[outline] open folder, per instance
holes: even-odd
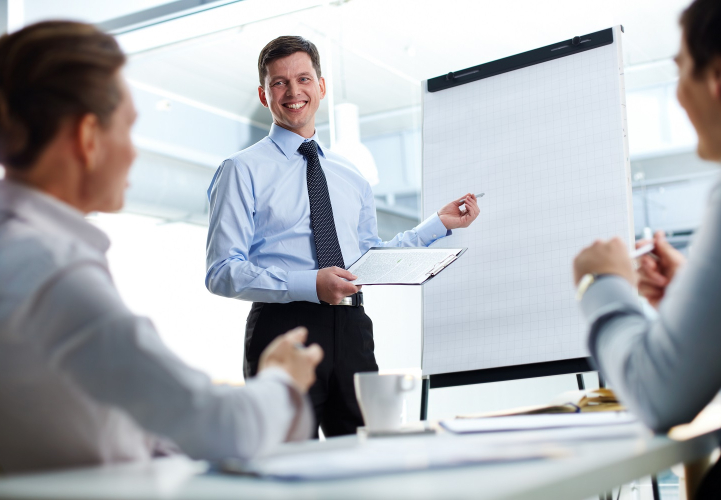
[[[447,249],[443,248],[397,248],[373,247],[347,269],[359,278],[352,282],[356,285],[420,285],[437,275],[461,256],[465,252],[466,248]]]

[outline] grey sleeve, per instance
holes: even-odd
[[[664,431],[675,425],[690,421],[721,390],[721,259],[718,254],[721,249],[721,188],[717,184],[712,192],[702,228],[696,235],[689,260],[668,288],[657,319],[651,321],[642,312],[635,290],[621,277],[605,276],[589,288],[581,303],[583,312],[590,324],[589,347],[602,372],[624,403],[655,431]]]
[[[68,270],[50,284],[34,306],[36,321],[53,321],[56,333],[43,339],[46,356],[61,376],[67,376],[98,402],[116,407],[127,413],[144,429],[173,440],[191,457],[210,460],[228,457],[247,458],[264,453],[283,441],[309,436],[312,419],[307,399],[296,391],[288,374],[278,368],[264,371],[244,387],[214,385],[207,375],[186,365],[163,344],[150,320],[133,315],[123,304],[106,271],[99,266],[85,265]]]

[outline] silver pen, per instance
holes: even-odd
[[[465,212],[466,210],[465,201],[466,203],[466,199],[465,197],[457,201],[460,203],[464,203],[458,207],[461,212]],[[475,194],[476,198],[478,199],[484,196],[485,193],[478,193],[480,194]]]
[[[486,194],[485,193],[481,193],[479,194],[475,194],[475,195],[477,199],[482,197]],[[465,197],[457,201],[460,203],[461,202],[465,202],[466,198]]]
[[[635,259],[647,254],[653,251],[655,247],[654,243],[650,243],[648,244],[643,246],[635,250],[630,253],[630,257],[631,259]]]

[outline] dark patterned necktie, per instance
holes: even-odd
[[[344,261],[339,243],[326,179],[319,160],[316,141],[308,141],[302,143],[298,150],[307,160],[307,185],[310,207],[311,224],[313,232],[319,269],[335,266],[345,268]]]

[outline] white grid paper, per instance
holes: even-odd
[[[619,235],[628,239],[633,232],[625,126],[625,104],[618,28],[614,30],[613,44],[448,89],[424,95],[423,148],[423,203],[425,216],[467,192],[486,193],[479,201],[481,214],[470,228],[459,230],[436,244],[441,247],[468,247],[466,254],[437,278],[424,286],[423,329],[423,374],[438,374],[589,356],[585,343],[585,326],[574,298],[571,263],[575,253],[595,239]]]

